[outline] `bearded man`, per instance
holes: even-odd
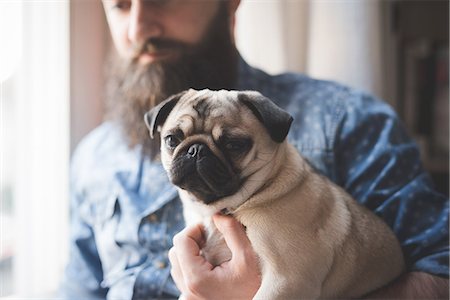
[[[184,228],[181,205],[176,189],[170,184],[158,159],[159,139],[150,140],[143,119],[144,113],[171,95],[190,88],[257,90],[291,113],[295,120],[288,138],[316,169],[341,186],[357,200],[380,216],[392,229],[401,243],[408,270],[397,281],[370,296],[404,298],[427,298],[448,297],[448,199],[436,192],[421,165],[417,148],[405,134],[396,115],[387,105],[367,94],[333,83],[314,80],[303,75],[293,74],[270,76],[247,65],[236,50],[233,32],[239,0],[102,0],[117,53],[111,58],[107,90],[107,119],[82,141],[73,157],[71,175],[72,214],[71,253],[62,290],[65,299],[129,299],[174,298],[181,294],[188,299],[251,299],[261,285],[258,261],[242,226],[231,217],[217,216],[214,220],[224,236],[233,255],[231,261],[217,268],[205,271],[191,250],[198,246],[192,236],[198,228],[192,228],[179,234],[178,243],[172,250],[179,263],[177,269],[171,271],[168,255],[173,236]]]

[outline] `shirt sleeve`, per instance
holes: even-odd
[[[397,116],[387,105],[366,95],[354,101],[350,100],[346,113],[338,130],[334,145],[335,149],[335,160],[338,184],[342,186],[357,200],[380,216],[393,230],[401,244],[408,271],[420,271],[448,278],[449,274],[449,252],[448,227],[449,203],[447,198],[436,191],[430,178],[421,165],[418,147],[407,135]]]
[[[65,271],[64,277],[60,291],[61,295],[63,299],[71,299],[75,300],[84,299],[106,299],[107,289],[100,286],[103,279],[103,273],[100,259],[98,254],[93,230],[89,224],[81,218],[79,207],[80,199],[74,193],[71,198],[70,250],[69,255],[69,261]]]

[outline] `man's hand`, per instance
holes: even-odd
[[[409,273],[405,273],[392,283],[387,286],[372,293],[367,296],[368,299],[449,299],[449,280],[425,273],[417,272],[411,272]]]
[[[201,225],[192,226],[185,229],[174,237],[174,247],[169,250],[169,258],[172,265],[171,275],[181,292],[184,299],[251,299],[256,293],[261,283],[261,279],[258,260],[242,225],[233,218],[225,216],[215,215],[213,220],[218,230],[222,233],[229,248],[232,254],[231,260],[220,265],[221,266],[214,267],[200,255],[200,250],[204,243],[203,229]]]

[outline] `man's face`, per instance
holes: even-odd
[[[115,46],[120,56],[125,59],[134,60],[142,65],[168,60],[176,59],[182,50],[191,48],[200,43],[213,19],[216,16],[220,1],[216,0],[103,0],[104,7]]]

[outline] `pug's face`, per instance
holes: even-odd
[[[286,137],[292,118],[266,98],[256,92],[218,91],[203,90],[201,91],[189,90],[169,98],[146,114],[145,120],[152,136],[159,130],[161,141],[161,157],[162,163],[172,183],[191,194],[199,201],[209,204],[238,192],[249,178],[257,171],[270,162],[270,155],[275,149]]]

